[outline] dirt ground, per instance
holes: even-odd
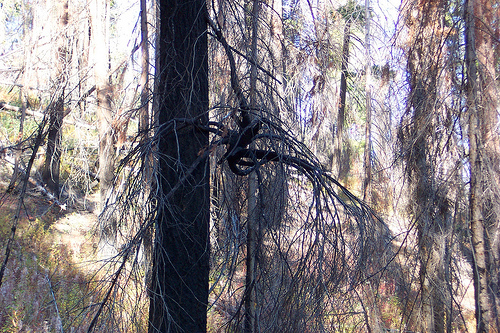
[[[73,313],[71,309],[84,306],[84,301],[90,287],[90,281],[96,266],[96,239],[93,230],[97,220],[98,194],[89,194],[78,197],[72,196],[71,200],[63,193],[60,202],[51,197],[38,183],[36,169],[32,173],[17,222],[14,216],[19,203],[20,185],[8,194],[7,191],[13,168],[12,160],[8,158],[0,157],[0,239],[1,263],[4,263],[8,240],[12,235],[12,226],[17,223],[17,227],[0,289],[0,332],[43,332],[62,331],[63,326],[75,332],[79,332],[77,328],[87,319],[77,313]]]

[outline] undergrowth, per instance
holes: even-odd
[[[20,219],[14,244],[0,291],[0,332],[59,332],[66,331],[79,332],[79,328],[83,328],[89,319],[82,315],[82,309],[89,305],[89,293],[92,287],[90,276],[88,272],[83,272],[71,259],[73,255],[72,250],[65,244],[56,241],[53,225],[56,220],[61,217],[56,207],[52,208],[41,217],[33,217],[37,211],[43,210],[39,206],[41,202],[38,198],[28,197],[26,201],[25,209]],[[2,255],[9,235],[12,222],[13,208],[16,203],[13,197],[3,197],[0,207],[0,243],[2,247]],[[5,189],[1,189],[1,193],[5,193]]]

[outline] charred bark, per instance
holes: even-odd
[[[197,160],[201,151],[208,146],[208,133],[200,131],[195,127],[185,127],[160,134],[158,146],[159,163],[158,168],[158,189],[160,194],[154,245],[153,269],[150,302],[150,332],[205,332],[207,319],[206,315],[208,300],[209,254],[208,228],[209,224],[209,195],[208,164],[206,158],[197,164],[188,177],[168,200],[166,196],[181,180],[187,168]],[[159,4],[159,13],[160,25],[158,45],[156,97],[158,101],[159,124],[160,128],[176,118],[182,117],[195,118],[198,124],[208,124],[208,66],[207,57],[206,8],[205,0],[197,0],[193,2],[172,0],[161,0]]]

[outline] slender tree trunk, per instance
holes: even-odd
[[[252,172],[248,178],[248,187],[247,196],[248,200],[247,215],[247,245],[246,262],[245,303],[244,329],[245,333],[254,333],[256,326],[257,305],[256,294],[256,257],[258,252],[259,204],[257,196],[258,186],[258,181],[256,173]],[[257,68],[255,64],[258,60],[257,55],[260,9],[260,0],[252,0],[251,30],[252,38],[250,56],[253,62],[250,68],[250,107],[254,109],[257,103]]]
[[[336,136],[336,144],[334,148],[334,161],[337,165],[337,175],[339,179],[344,177],[346,166],[342,166],[343,161],[342,156],[345,119],[347,88],[348,65],[349,61],[349,51],[351,27],[352,22],[349,17],[344,28],[344,35],[342,51],[341,73],[340,88],[340,98],[338,110]]]
[[[18,134],[18,137],[16,141],[16,145],[17,145],[14,157],[14,167],[12,176],[9,184],[7,189],[7,193],[13,191],[15,187],[20,174],[19,169],[19,165],[21,157],[22,149],[19,145],[21,144],[24,131],[24,124],[26,116],[26,100],[24,95],[24,91],[23,87],[20,87],[19,97],[21,101],[21,115]]]
[[[500,143],[495,129],[498,123],[496,107],[498,103],[495,80],[494,81],[495,70],[492,64],[494,58],[491,37],[489,33],[484,31],[484,27],[491,23],[492,8],[488,6],[489,1],[467,0],[465,10],[466,38],[467,94],[467,102],[469,117],[469,150],[470,172],[470,195],[469,200],[471,237],[473,252],[473,272],[475,292],[476,324],[476,332],[500,332],[499,317],[499,288],[498,283],[499,269],[498,232],[499,224],[497,212],[499,207],[499,165]]]
[[[371,44],[370,27],[371,25],[370,0],[365,0],[365,55],[366,53],[365,75],[366,113],[365,141],[364,160],[363,165],[364,173],[363,188],[362,186],[363,200],[371,204],[371,186],[372,170],[371,166],[372,140],[371,130],[372,120],[372,77],[371,72],[372,68],[371,55]]]
[[[78,95],[80,99],[78,105],[80,118],[85,113],[87,106],[87,97],[91,95],[88,94],[89,86],[94,86],[94,83],[87,79],[89,68],[89,62],[92,39],[92,33],[91,29],[92,23],[90,19],[79,23],[81,24],[79,37],[76,41],[76,49],[80,51],[76,57],[77,63],[78,87]],[[88,18],[91,18],[90,7],[92,6],[86,6],[85,10]]]
[[[146,0],[140,0],[140,5],[141,11],[140,15],[141,23],[141,41],[140,45],[142,54],[141,55],[141,72],[140,81],[141,89],[140,100],[141,106],[139,112],[139,131],[142,136],[142,141],[145,142],[148,138],[148,131],[150,127],[149,102],[149,58],[148,35],[148,30],[147,11]]]
[[[247,333],[255,333],[257,303],[255,294],[256,272],[256,258],[258,250],[258,227],[259,223],[258,204],[257,192],[258,182],[255,172],[252,172],[248,178],[248,194],[247,192],[248,201],[247,240],[246,245],[247,249],[246,258],[246,270],[245,293],[245,324],[244,331]]]
[[[114,175],[114,161],[115,155],[113,129],[112,131],[113,115],[112,103],[113,89],[109,81],[109,37],[107,34],[107,25],[109,20],[109,16],[107,0],[92,0],[95,4],[92,20],[92,31],[94,71],[94,75],[96,83],[97,107],[99,138],[99,174],[100,182],[101,204],[104,206],[108,197],[108,193],[111,188]]]
[[[370,31],[371,23],[370,0],[365,0],[365,51],[366,57],[365,70],[366,76],[365,80],[366,108],[365,146],[364,155],[364,177],[362,190],[363,196],[363,200],[368,203],[371,203],[371,178],[372,170],[371,165],[372,161],[371,157],[372,147],[371,129],[372,117],[372,109],[371,98],[372,85],[371,68],[372,64],[371,59],[371,38]],[[383,327],[380,310],[375,292],[371,281],[368,281],[363,287],[363,293],[367,301],[367,306],[368,310],[367,317],[367,326],[370,333],[383,333]]]
[[[68,1],[56,2],[56,17],[53,21],[57,22],[55,32],[60,35],[57,38],[57,49],[55,53],[55,61],[56,67],[54,92],[56,96],[49,108],[49,124],[47,138],[47,145],[44,165],[42,173],[42,177],[46,185],[56,198],[59,198],[60,192],[59,182],[62,132],[62,126],[64,114],[65,94],[65,87],[67,79],[68,61],[68,50],[66,32],[69,22],[69,6]]]
[[[22,148],[20,145],[23,139],[24,131],[24,124],[26,116],[26,112],[27,106],[24,86],[28,85],[31,68],[31,61],[33,54],[33,47],[28,47],[35,38],[34,31],[27,29],[27,18],[25,18],[24,29],[23,29],[25,45],[24,52],[24,60],[22,76],[22,84],[19,88],[19,100],[21,104],[21,115],[17,140],[16,141],[17,146],[14,155],[14,165],[12,177],[7,188],[7,192],[11,192],[15,189],[16,183],[20,176],[19,166],[22,154]],[[23,8],[23,14],[26,15],[27,11]],[[23,3],[23,6],[27,5]]]
[[[283,41],[284,37],[283,32],[283,0],[270,0],[270,2],[267,14],[270,29],[269,34],[269,54],[265,57],[270,59],[267,60],[269,72],[272,73],[275,79],[270,79],[268,76],[268,94],[270,97],[273,109],[277,111],[285,109],[283,101],[284,97],[284,64],[285,60],[283,56],[284,50]],[[285,119],[286,115],[276,112],[275,116]]]
[[[141,143],[146,144],[149,139],[149,135],[151,128],[151,116],[149,110],[150,101],[149,86],[149,58],[148,35],[148,25],[146,0],[140,0],[141,36],[141,74],[140,81],[141,89],[140,100],[141,106],[139,112],[139,123],[138,128],[141,139]],[[143,238],[144,256],[144,261],[146,269],[145,280],[146,287],[151,285],[151,269],[153,250],[153,238],[152,228],[148,228]],[[153,159],[152,152],[148,151],[143,156],[142,164],[143,172],[142,170],[144,188],[143,195],[146,201],[149,196],[152,185],[153,177]]]
[[[109,5],[107,0],[91,0],[91,38],[94,68],[94,77],[96,84],[97,108],[99,143],[99,176],[101,211],[101,234],[99,248],[103,256],[109,256],[115,253],[117,221],[113,209],[109,209],[112,199],[112,195],[114,175],[114,166],[116,151],[115,145],[116,139],[113,127],[114,114],[112,105],[113,93],[113,88],[110,83],[109,78],[109,38],[107,25],[109,24]]]
[[[208,144],[208,134],[191,127],[159,132],[160,138],[158,149],[159,162],[157,179],[159,194],[154,249],[152,285],[150,295],[149,332],[206,332],[207,318],[209,261],[209,165],[207,159],[200,159],[199,154]],[[156,92],[160,129],[168,122],[176,118],[195,118],[202,124],[208,124],[208,74],[206,17],[207,13],[205,0],[186,1],[170,0],[160,0],[159,5],[159,29],[157,53]],[[181,180],[184,174],[188,176],[185,182]],[[181,186],[172,193],[174,186],[179,186],[179,181]]]
[[[475,47],[477,59],[480,89],[480,97],[477,101],[481,103],[478,108],[481,125],[481,144],[484,154],[482,164],[483,168],[482,172],[483,182],[480,186],[483,192],[481,196],[484,222],[484,229],[485,249],[487,253],[487,290],[491,308],[489,308],[491,321],[487,327],[489,331],[500,332],[500,141],[498,129],[499,122],[498,117],[498,112],[500,105],[500,90],[496,74],[496,68],[498,68],[498,60],[495,56],[494,45],[498,45],[498,40],[493,35],[492,29],[498,29],[498,21],[493,12],[498,11],[498,2],[490,0],[479,0],[474,2],[475,36]]]

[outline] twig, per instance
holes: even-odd
[[[21,190],[19,196],[19,198],[15,213],[12,220],[11,234],[7,242],[5,250],[5,255],[4,260],[0,269],[0,287],[2,286],[3,278],[13,244],[17,227],[19,221],[21,209],[24,205],[24,199],[26,192],[29,179],[30,172],[37,154],[38,150],[42,143],[44,138],[44,130],[47,120],[45,116],[40,124],[33,149],[24,177]]]
[[[141,227],[132,240],[125,248],[122,261],[112,280],[111,284],[103,301],[99,304],[99,308],[92,321],[87,331],[89,333],[93,331],[101,314],[103,309],[107,302],[116,284],[121,273],[124,268],[129,256],[132,252],[133,246],[141,243],[141,238],[146,229],[150,227],[153,223],[155,219],[151,219],[150,221]],[[211,146],[202,153],[193,163],[175,185],[163,199],[167,201],[170,200],[175,193],[191,176],[201,162],[207,159],[211,151]]]
[[[57,318],[57,324],[60,329],[60,333],[64,333],[63,328],[62,322],[56,300],[54,292],[52,286],[51,281],[48,275],[49,274],[46,274],[46,278],[54,304],[56,310]]]
[[[62,203],[50,192],[44,187],[43,183],[42,183],[33,177],[28,176],[28,182],[31,177],[31,184],[35,186],[35,190],[39,191],[40,192],[45,196],[49,199],[48,200],[53,202],[53,203],[58,205],[62,210],[66,210],[67,209],[66,204]],[[25,171],[21,166],[18,166],[18,170],[26,177],[27,173],[26,169]],[[8,162],[12,163],[12,160]]]
[[[88,129],[92,129],[95,127],[81,120],[75,119],[69,120],[65,117],[64,123],[69,124]],[[4,109],[5,110],[16,112],[21,112],[21,108],[16,106],[11,105],[4,102],[0,102],[0,110]],[[26,114],[32,116],[39,118],[43,118],[44,117],[44,113],[37,111],[26,109]],[[71,110],[67,110],[64,115],[64,117],[69,114]],[[83,99],[83,97],[77,102],[81,103]]]
[[[125,254],[119,268],[115,273],[115,275],[112,280],[111,285],[103,301],[101,302],[97,312],[94,317],[87,331],[89,333],[93,331],[96,325],[102,311],[117,283],[118,279],[121,274],[122,270],[123,270],[128,259],[128,257],[131,252],[130,247]]]

